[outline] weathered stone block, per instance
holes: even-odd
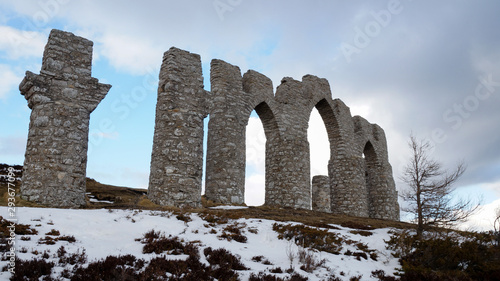
[[[19,87],[22,95],[28,100],[28,106],[32,109],[21,189],[21,196],[27,200],[54,207],[78,207],[86,204],[85,197],[86,183],[85,179],[87,158],[88,136],[90,114],[107,93],[112,86],[98,83],[97,79],[91,77],[92,42],[67,32],[52,29],[44,53],[42,68],[39,75],[28,72]]]
[[[158,97],[156,109],[156,119],[151,164],[148,195],[149,199],[157,204],[184,207],[201,207],[201,192],[203,161],[203,137],[204,133],[203,120],[207,114],[206,93],[203,89],[203,80],[200,56],[172,47],[169,51],[165,52],[159,78]]]
[[[154,203],[182,207],[199,207],[201,203],[204,119],[209,114],[208,138],[206,168],[206,196],[210,200],[226,204],[240,204],[244,202],[246,152],[246,126],[253,109],[262,120],[266,137],[266,205],[309,209],[355,216],[399,220],[399,210],[391,166],[388,161],[387,144],[383,129],[358,116],[352,117],[349,108],[340,100],[332,100],[329,81],[312,75],[305,75],[301,82],[285,76],[274,94],[271,80],[260,73],[250,70],[242,76],[238,67],[220,60],[213,60],[211,64],[211,92],[204,91],[200,56],[173,47],[164,54],[160,75],[148,196]],[[40,75],[27,72],[20,89],[32,111],[21,190],[23,198],[52,206],[76,207],[85,204],[85,176],[89,118],[91,113],[106,94],[110,87],[91,77],[92,42],[70,33],[54,30],[45,49]],[[310,182],[310,155],[307,131],[310,115],[313,108],[317,109],[325,123],[330,144],[329,176],[315,176]]]
[[[328,176],[314,176],[312,180],[312,210],[329,213],[331,212],[331,195],[330,180]]]

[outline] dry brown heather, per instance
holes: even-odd
[[[212,207],[219,205],[202,198],[203,206],[195,209],[189,208],[183,209],[156,205],[149,200],[145,194],[148,191],[144,189],[135,189],[102,184],[92,179],[87,178],[87,192],[86,205],[81,207],[83,209],[96,209],[103,208],[172,211],[180,214],[188,212],[200,213],[205,215],[211,215],[215,221],[227,221],[227,219],[249,218],[266,219],[287,222],[291,221],[304,223],[308,225],[329,228],[328,224],[336,224],[355,229],[360,229],[362,230],[376,228],[392,227],[399,228],[414,228],[414,225],[406,223],[387,220],[354,217],[300,209],[273,207],[269,206],[251,207],[247,209],[233,210],[227,210],[209,209]],[[0,206],[6,206],[8,197],[7,192],[7,184],[4,182],[0,182]],[[16,206],[21,207],[44,207],[42,206],[16,197]],[[89,197],[115,202],[114,204],[102,203],[90,203]],[[20,182],[15,182],[17,195],[19,191]]]

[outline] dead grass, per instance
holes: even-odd
[[[153,208],[160,208],[161,206],[154,203],[150,200],[148,199],[146,195],[142,195],[139,199],[137,206],[140,208],[148,208],[146,209]]]
[[[18,165],[11,166],[4,164],[0,164],[0,174],[4,175],[8,174],[8,167],[12,167],[16,169],[15,176],[16,180],[14,182],[10,182],[10,187],[15,189],[15,207],[43,207],[35,203],[24,200],[20,198],[20,190],[21,182],[16,179],[22,178],[22,172],[16,172],[22,169],[22,166]],[[8,193],[9,189],[9,185],[6,179],[2,179],[0,182],[0,206],[8,206],[9,201],[9,197],[10,197]]]
[[[203,216],[209,220],[214,217],[228,219],[251,218],[275,220],[285,222],[293,221],[305,224],[311,226],[334,229],[333,224],[339,225],[357,230],[362,230],[366,231],[378,228],[392,227],[396,228],[405,229],[414,228],[414,224],[375,219],[344,216],[306,210],[289,208],[281,208],[264,206],[256,207],[250,207],[246,209],[229,210],[209,209],[212,207],[220,205],[208,200],[202,195],[202,208],[194,209],[181,209],[173,207],[164,207],[153,203],[146,196],[148,190],[142,189],[138,189],[108,185],[97,182],[96,180],[87,178],[87,192],[90,196],[99,200],[104,200],[114,202],[113,204],[98,202],[94,203],[89,201],[85,208],[92,209],[100,208],[119,209],[133,209],[154,210],[171,211],[177,214],[185,212],[194,213],[203,213]],[[0,182],[0,205],[7,206],[8,202],[7,186],[7,182]],[[44,207],[43,206],[23,200],[18,196],[16,199],[16,206],[35,207]],[[16,189],[16,194],[19,195],[20,182],[14,182]],[[22,167],[16,165],[16,169]],[[21,177],[21,173],[15,176]]]
[[[276,208],[264,206],[258,207],[249,207],[248,209],[228,210],[215,210],[209,209],[204,211],[207,213],[219,216],[225,216],[231,219],[246,218],[254,218],[274,220],[284,222],[288,222],[292,221],[302,223],[306,225],[325,228],[335,229],[336,227],[330,224],[334,224],[359,230],[364,230],[391,227],[403,229],[414,228],[414,225],[408,223],[385,220],[365,218],[345,216],[312,211],[308,210],[287,208]]]
[[[114,202],[113,204],[98,202],[92,202],[88,201],[87,207],[92,208],[102,208],[111,207],[111,206],[120,208],[127,207],[134,208],[140,206],[139,201],[143,205],[154,207],[153,203],[143,196],[147,194],[147,190],[143,189],[136,189],[124,187],[119,187],[110,185],[102,184],[92,179],[87,178],[86,187],[87,185],[87,193],[92,197],[100,201],[107,201]]]

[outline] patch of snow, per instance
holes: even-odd
[[[112,204],[115,202],[104,200],[99,200],[95,198],[89,198],[89,201],[93,203],[105,203]]]
[[[249,207],[245,206],[218,206],[214,207],[210,207],[210,209],[214,209],[229,210],[230,210],[247,209]]]
[[[369,258],[358,260],[353,256],[342,255],[347,250],[355,250],[354,246],[344,245],[341,255],[316,251],[312,252],[317,260],[325,259],[325,264],[311,273],[299,269],[301,265],[296,257],[291,264],[288,257],[291,251],[296,256],[300,248],[294,242],[278,239],[278,233],[273,230],[273,225],[277,221],[261,219],[246,219],[230,220],[225,224],[210,225],[197,214],[185,214],[191,218],[187,223],[178,219],[174,213],[166,211],[123,210],[83,210],[17,207],[16,215],[19,223],[29,225],[38,231],[38,235],[30,235],[31,240],[26,241],[17,236],[16,245],[18,258],[25,259],[41,258],[40,254],[49,250],[51,256],[47,261],[58,261],[54,255],[62,245],[68,253],[82,252],[85,248],[89,263],[112,255],[116,256],[130,254],[147,261],[165,254],[142,254],[143,244],[136,240],[152,229],[162,232],[167,236],[177,236],[184,241],[199,241],[200,251],[208,247],[215,249],[224,248],[230,252],[241,257],[241,261],[250,270],[238,271],[241,280],[247,280],[251,274],[265,271],[269,274],[270,269],[280,267],[284,271],[291,267],[299,274],[311,280],[323,280],[332,273],[344,280],[349,280],[349,277],[363,275],[362,280],[378,280],[370,276],[373,270],[383,270],[389,275],[393,274],[399,266],[398,260],[391,255],[391,251],[386,249],[384,240],[389,240],[389,228],[372,230],[373,235],[366,237],[351,233],[352,229],[342,228],[328,230],[348,239],[367,244],[370,249],[376,250],[379,258],[375,261]],[[226,226],[235,223],[246,226],[242,229],[242,234],[248,238],[246,243],[225,240],[218,237]],[[60,235],[75,236],[76,242],[59,241],[54,245],[37,244],[40,239],[53,229],[58,230]],[[262,256],[273,264],[267,265],[251,259],[257,256]],[[7,280],[11,275],[7,272],[0,272],[0,280]],[[7,214],[8,207],[0,207],[1,214]],[[7,261],[0,261],[0,269],[7,265]],[[201,262],[207,263],[205,256],[200,254]],[[178,259],[183,256],[167,256],[165,258]],[[55,268],[54,272],[61,272],[63,268]],[[282,277],[287,274],[275,274]],[[281,224],[288,224],[284,222],[277,222]]]

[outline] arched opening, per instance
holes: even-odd
[[[315,107],[320,115],[323,121],[327,134],[329,142],[330,148],[330,153],[334,153],[334,152],[338,145],[341,140],[341,133],[339,130],[337,119],[333,111],[332,105],[324,98],[317,103]]]
[[[246,127],[246,160],[245,183],[245,194],[244,192],[245,199],[244,201],[247,206],[259,206],[264,204],[265,198],[265,157],[266,137],[263,125],[255,109],[251,114]]]
[[[377,169],[377,159],[376,155],[375,150],[372,144],[368,141],[365,145],[362,156],[364,159],[364,169],[366,188],[369,210],[369,214],[373,213],[373,205],[374,203],[372,199],[373,197],[372,193],[376,189],[377,181],[376,183]]]
[[[279,137],[279,132],[278,123],[272,110],[266,102],[262,102],[255,107],[250,116],[247,124],[246,133],[246,160],[245,183],[245,204],[252,206],[259,206],[265,204],[266,192],[266,186],[269,174],[267,174],[266,168],[268,160],[266,154],[269,145],[275,145]]]
[[[317,175],[328,175],[328,163],[330,159],[330,145],[326,128],[325,124],[320,114],[316,108],[313,108],[309,120],[309,124],[307,134],[308,139],[310,148],[311,178]]]
[[[314,210],[326,212],[332,212],[335,203],[333,194],[332,183],[335,178],[332,166],[336,164],[332,160],[335,155],[338,145],[341,141],[340,134],[336,117],[333,111],[332,105],[326,99],[322,99],[316,105],[311,112],[308,131],[308,139],[310,146],[310,157],[312,182],[311,187],[312,200],[311,205]]]
[[[204,118],[203,123],[204,128],[203,141],[203,161],[202,180],[202,186],[201,193],[203,197],[205,194],[206,171],[207,150],[208,136],[208,123],[210,119],[210,115],[208,115]]]

